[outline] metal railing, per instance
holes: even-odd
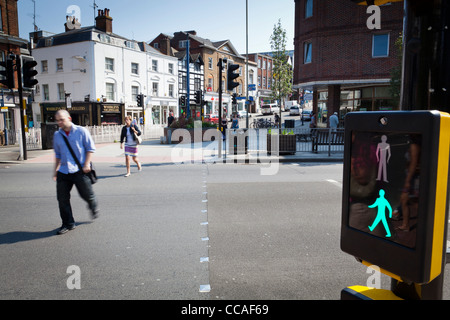
[[[116,141],[120,141],[120,136],[123,125],[108,125],[106,126],[86,126],[86,128],[90,133],[95,143],[108,143]],[[42,149],[42,132],[41,128],[29,128],[26,134],[26,138],[27,150],[31,150]],[[143,139],[159,139],[164,133],[163,126],[157,125],[142,125],[140,127]],[[7,130],[7,139],[8,145],[14,145],[19,144],[20,134],[20,130]],[[49,134],[53,135],[53,131]]]
[[[319,128],[313,129],[307,128],[257,129],[250,128],[245,134],[248,135],[247,148],[249,152],[258,153],[267,151],[268,138],[275,134],[279,134],[295,136],[295,153],[300,152],[309,152],[320,153],[327,152],[329,156],[333,153],[343,153],[344,149],[343,140],[340,144],[340,138],[343,137],[344,129],[333,130],[328,128]],[[233,137],[233,129],[227,129],[231,135]],[[318,139],[319,135],[321,138],[320,142]],[[324,140],[323,136],[328,137]],[[339,140],[335,137],[339,136]],[[239,130],[246,130],[244,129],[236,129]]]

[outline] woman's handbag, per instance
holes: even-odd
[[[142,138],[135,133],[133,133],[134,135],[136,144],[138,145],[142,143]]]
[[[136,133],[137,132],[133,130],[134,139],[137,145],[138,145],[142,143],[142,137],[141,137]],[[136,128],[135,129],[139,130],[136,125],[133,125],[134,128],[132,129]]]
[[[73,158],[76,162],[81,172],[83,172],[82,169],[82,167],[79,161],[69,143],[66,137],[61,133],[61,135],[64,139],[67,146]],[[97,181],[98,180],[95,169],[94,168],[92,162],[90,164],[91,169],[92,170],[87,173],[85,173],[86,177],[87,175],[91,181],[92,184],[95,184]]]

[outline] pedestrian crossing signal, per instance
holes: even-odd
[[[450,135],[450,115],[436,111],[393,111],[389,112],[351,112],[345,118],[345,140],[341,238],[341,249],[358,258],[361,262],[376,265],[383,271],[391,276],[421,284],[430,282],[442,272],[442,264],[446,246],[447,195]]]

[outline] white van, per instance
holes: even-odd
[[[298,103],[296,102],[298,101],[292,100],[290,101],[285,101],[285,111],[289,111],[291,107],[291,106],[295,106],[299,107]]]

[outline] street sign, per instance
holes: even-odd
[[[366,265],[376,265],[385,273],[396,279],[409,281],[420,284],[428,283],[441,274],[446,245],[447,198],[450,134],[450,114],[434,111],[385,111],[381,112],[352,112],[345,117],[345,143],[342,210],[341,249],[354,256]]]
[[[256,89],[256,84],[249,84],[248,86],[248,90],[251,91],[255,91]]]

